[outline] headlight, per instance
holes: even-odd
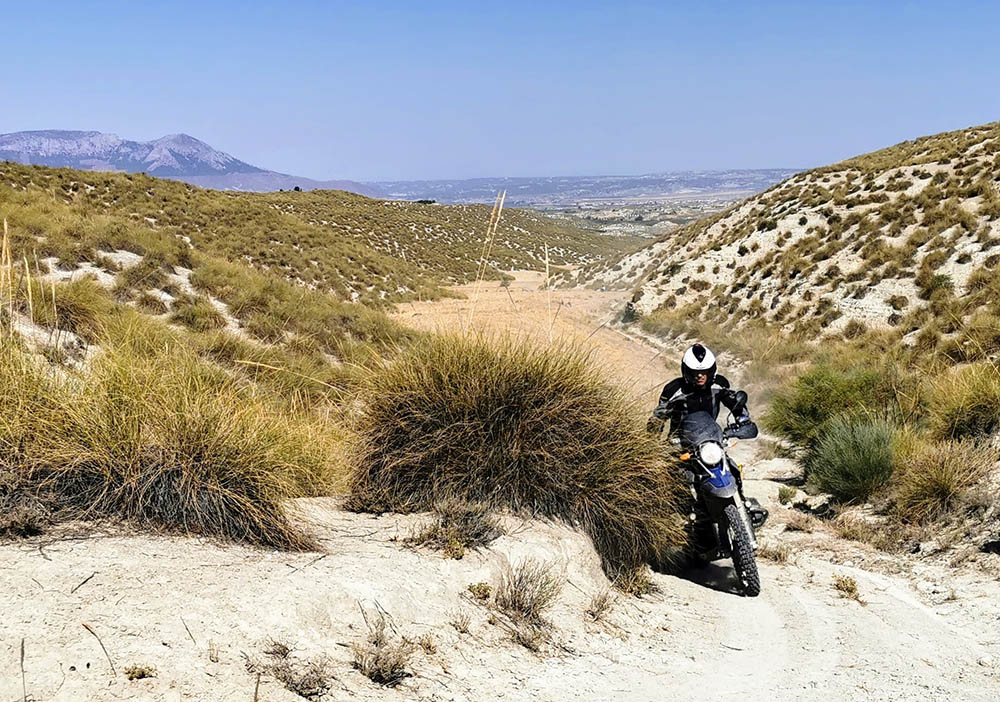
[[[707,465],[714,466],[721,462],[723,455],[723,449],[718,443],[712,442],[707,442],[700,447],[699,452],[701,461]]]

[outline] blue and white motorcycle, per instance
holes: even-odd
[[[709,412],[695,412],[685,416],[676,435],[684,452],[681,456],[693,499],[693,508],[688,517],[688,527],[695,558],[703,563],[731,557],[744,594],[753,597],[760,593],[761,586],[755,555],[757,548],[755,530],[763,525],[769,514],[755,499],[747,499],[743,494],[739,467],[727,454],[725,449],[732,439],[755,439],[759,431],[754,423],[730,424],[724,431]]]

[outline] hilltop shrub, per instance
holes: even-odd
[[[609,384],[580,351],[537,347],[522,341],[436,335],[415,346],[387,368],[373,374],[362,393],[351,501],[353,508],[368,510],[426,510],[451,497],[526,513],[564,519],[588,532],[609,573],[625,571],[683,544],[683,530],[677,518],[679,481],[667,466],[659,443],[651,439],[620,391]]]
[[[807,457],[806,465],[810,482],[842,502],[852,502],[866,499],[889,481],[893,468],[893,427],[887,421],[862,417],[838,416],[826,424],[825,428]]]
[[[1000,430],[1000,370],[995,363],[984,361],[967,366],[942,375],[933,383],[929,410],[932,434],[939,439],[957,439],[986,437]]]

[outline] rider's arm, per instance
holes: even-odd
[[[673,397],[681,387],[683,380],[680,378],[676,378],[665,385],[660,395],[659,401],[651,416],[647,422],[647,432],[658,434],[662,433],[664,423],[670,412],[669,404]]]
[[[749,420],[750,416],[746,401],[741,397],[742,393],[739,393],[730,389],[728,380],[718,375],[716,379],[721,378],[725,383],[722,390],[719,391],[719,399],[723,405],[729,409],[736,419],[737,423]]]

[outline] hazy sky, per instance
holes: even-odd
[[[820,165],[918,136],[1000,119],[1000,3],[980,2],[605,2],[388,2],[76,2],[4,3],[0,93],[0,132],[50,128],[101,130],[141,140],[184,131],[257,166],[314,178],[401,179],[531,175],[634,174],[669,170]]]

